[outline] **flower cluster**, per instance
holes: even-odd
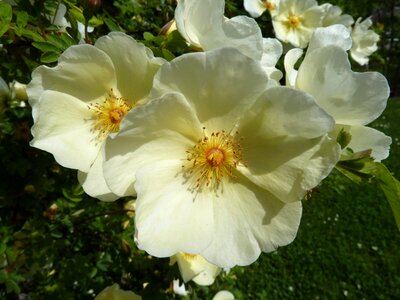
[[[313,33],[317,28],[326,27],[337,24],[341,24],[350,30],[353,43],[350,52],[352,58],[362,66],[368,63],[370,55],[377,50],[377,43],[379,40],[379,35],[369,29],[373,23],[369,17],[362,22],[360,17],[355,23],[352,16],[343,13],[340,7],[327,3],[320,5],[314,0],[244,0],[244,6],[251,16],[258,17],[262,15],[265,11],[269,12],[272,20],[272,24],[277,38],[281,41],[289,44],[295,47],[303,48],[307,47]]]
[[[284,55],[284,70],[279,70],[276,65],[283,52],[282,44],[275,38],[264,38],[256,21],[248,16],[224,17],[224,0],[178,0],[175,16],[176,28],[194,51],[175,58],[169,62],[154,56],[152,51],[126,34],[114,32],[98,39],[94,45],[83,44],[70,47],[61,56],[56,67],[41,66],[34,71],[27,89],[34,119],[32,146],[51,152],[60,165],[78,170],[78,178],[87,194],[105,201],[113,201],[120,197],[137,196],[135,219],[136,241],[139,248],[156,257],[173,257],[172,262],[177,261],[185,282],[191,280],[203,285],[210,285],[223,268],[252,264],[262,252],[271,252],[294,241],[300,223],[302,212],[301,199],[331,173],[344,151],[369,151],[376,162],[388,157],[391,138],[376,130],[366,126],[383,112],[389,95],[389,87],[384,76],[376,72],[357,73],[352,71],[348,51],[355,60],[365,62],[375,47],[362,39],[378,41],[368,30],[370,23],[357,21],[352,30],[353,18],[342,14],[338,7],[327,4],[320,6],[313,0],[245,1],[245,7],[252,16],[258,16],[265,10],[270,11],[277,39],[296,46]]]

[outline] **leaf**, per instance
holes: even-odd
[[[351,135],[350,133],[346,131],[342,128],[339,133],[336,139],[337,143],[341,146],[341,149],[347,148],[345,147],[350,143],[351,139]]]
[[[376,179],[377,179],[379,184],[383,191],[391,207],[397,226],[400,232],[400,183],[391,173],[384,164],[380,163],[376,163],[377,167]]]
[[[120,26],[113,22],[113,20],[106,18],[108,19],[104,19],[104,21],[106,25],[109,29],[111,31],[123,31],[120,27]]]
[[[32,45],[36,48],[42,51],[43,52],[59,52],[59,49],[53,45],[47,42],[33,42]]]
[[[11,5],[6,3],[0,2],[0,38],[9,28],[9,27],[12,17],[12,9]]]
[[[167,49],[163,48],[162,50],[163,56],[167,61],[170,61],[175,58],[174,54],[172,53]]]
[[[370,179],[375,176],[377,167],[373,159],[370,155],[371,151],[370,149],[354,153],[350,150],[347,149],[345,153],[342,155],[340,160],[335,167],[339,171],[344,175],[354,182],[358,184],[365,180]]]
[[[46,52],[41,55],[41,62],[46,63],[51,63],[57,61],[60,55],[60,53],[58,52]]]
[[[24,37],[37,42],[44,42],[44,40],[42,36],[36,32],[33,31],[25,28],[16,28],[15,31],[16,34],[20,36]]]
[[[149,32],[145,32],[144,31],[143,36],[146,41],[150,41],[154,39],[154,35]]]
[[[27,25],[29,18],[29,14],[25,11],[21,11],[17,13],[17,20],[16,22],[18,27],[23,28]]]
[[[16,281],[12,280],[13,279],[8,278],[5,282],[7,293],[15,292],[14,293],[18,294],[20,293],[20,289]]]

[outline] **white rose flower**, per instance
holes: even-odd
[[[270,12],[271,16],[275,15],[277,13],[277,9],[280,0],[244,0],[244,7],[247,12],[253,17],[256,18],[260,16],[267,10]]]
[[[379,40],[379,35],[372,30],[368,28],[372,25],[372,21],[369,17],[362,22],[360,17],[356,22],[353,27],[352,33],[351,33],[353,44],[350,50],[351,57],[360,65],[366,65],[370,59],[368,57],[378,49],[377,44]]]
[[[154,57],[151,51],[127,35],[115,32],[98,39],[94,46],[84,44],[70,47],[60,56],[57,67],[52,68],[41,66],[34,70],[31,81],[28,86],[27,91],[32,109],[34,124],[32,128],[33,139],[30,145],[53,154],[58,163],[65,167],[79,170],[78,177],[86,192],[90,195],[106,201],[116,200],[116,196],[110,192],[104,180],[102,172],[102,163],[103,159],[102,146],[108,136],[118,131],[120,122],[127,112],[143,102],[152,85],[153,77],[163,60]]]
[[[191,280],[195,282],[196,284],[204,286],[212,285],[214,283],[215,279],[221,271],[221,268],[215,265],[210,263],[203,258],[199,255],[190,254],[182,252],[180,252],[170,258],[170,264],[177,262],[179,270],[184,282],[187,282]]]
[[[139,300],[142,298],[134,293],[135,292],[129,291],[121,290],[118,284],[115,284],[111,286],[106,288],[97,295],[94,300]]]
[[[272,85],[277,85],[282,76],[282,72],[275,68],[277,62],[282,53],[282,46],[278,40],[269,38],[268,39],[262,38],[261,30],[255,20],[246,16],[238,16],[230,19],[224,18],[224,12],[225,0],[178,0],[178,4],[175,13],[176,24],[179,31],[189,44],[206,51],[223,47],[234,47],[247,56],[261,62],[267,73],[274,81],[269,82]]]
[[[266,90],[268,78],[259,63],[245,56],[233,48],[223,48],[201,53],[186,54],[162,66],[155,77],[153,89],[149,97],[153,98],[149,103],[128,113],[121,125],[121,131],[115,138],[107,140],[104,172],[107,183],[113,192],[122,196],[137,191],[136,236],[138,247],[157,257],[168,257],[180,252],[198,254],[219,267],[229,268],[235,265],[247,265],[255,261],[262,251],[269,252],[289,243],[295,238],[301,217],[301,198],[327,176],[338,160],[339,147],[325,135],[334,128],[334,120],[314,103],[314,99],[308,94],[287,87],[274,87]]]
[[[235,299],[234,295],[230,292],[225,290],[221,290],[223,291],[219,291],[217,294],[216,293],[212,299],[213,300],[233,300]]]
[[[277,10],[277,14],[272,17],[272,23],[277,38],[285,43],[289,43],[295,47],[305,48],[307,46],[313,32],[317,28],[322,26],[322,20],[325,9],[321,6],[318,6],[318,3],[314,0],[281,0]]]
[[[313,95],[320,106],[335,118],[336,122],[335,130],[331,134],[334,139],[342,128],[351,134],[352,138],[348,147],[356,152],[372,148],[372,156],[377,162],[388,157],[391,138],[372,128],[365,126],[380,116],[385,108],[389,94],[389,88],[386,78],[378,72],[370,72],[358,73],[352,71],[346,50],[350,48],[349,34],[343,34],[348,30],[340,24],[329,27],[316,30],[303,61],[297,72],[292,69],[300,53],[295,49],[288,52],[285,67],[289,77],[289,83],[299,89]]]
[[[236,48],[244,54],[256,60],[260,60],[263,52],[262,32],[255,20],[246,16],[239,16],[229,19],[224,17],[225,0],[178,0],[178,4],[175,11],[175,17],[177,29],[186,40],[190,44],[205,51],[223,47],[232,47]]]

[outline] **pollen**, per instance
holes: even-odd
[[[119,127],[120,123],[128,111],[132,109],[132,106],[127,99],[115,96],[115,95],[112,89],[110,91],[102,102],[92,103],[87,106],[93,113],[91,120],[93,124],[91,131],[96,135],[96,140],[101,141],[107,137],[111,133],[119,131]]]
[[[188,178],[193,180],[195,191],[206,187],[210,187],[213,189],[217,189],[221,181],[226,178],[234,178],[234,171],[240,163],[243,163],[242,153],[242,149],[239,142],[238,133],[232,134],[223,131],[213,132],[209,135],[208,135],[203,132],[204,137],[197,142],[193,147],[186,151],[187,154],[186,163],[182,166]]]
[[[297,16],[294,15],[290,15],[287,20],[286,22],[286,26],[289,28],[295,29],[299,27],[301,24],[301,18]]]

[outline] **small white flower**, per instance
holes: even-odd
[[[342,128],[351,134],[351,143],[347,146],[356,152],[372,148],[372,156],[377,162],[388,157],[391,138],[375,129],[365,126],[380,116],[385,108],[390,91],[386,78],[378,72],[357,73],[352,71],[347,52],[351,45],[349,38],[349,33],[345,34],[347,30],[343,25],[334,25],[329,27],[316,30],[303,61],[297,73],[294,69],[294,64],[301,55],[297,48],[288,52],[285,58],[285,68],[288,75],[287,81],[291,85],[314,96],[319,105],[335,118],[336,122],[335,130],[330,134],[335,138]]]
[[[60,56],[57,67],[51,68],[41,66],[34,70],[31,81],[28,86],[27,91],[34,121],[32,129],[33,138],[31,145],[35,147],[52,153],[59,164],[66,167],[80,170],[78,177],[87,194],[109,201],[118,198],[111,193],[104,181],[102,170],[103,155],[102,150],[104,142],[109,135],[118,131],[120,122],[127,112],[143,102],[151,87],[154,75],[163,60],[154,57],[150,50],[123,33],[114,32],[98,39],[94,46],[85,44],[70,47]]]
[[[322,26],[322,20],[325,9],[321,6],[318,6],[318,3],[314,0],[280,0],[276,15],[273,15],[272,20],[273,27],[277,38],[283,42],[289,43],[295,47],[305,48],[310,40],[312,34],[315,29]]]
[[[377,44],[379,40],[379,35],[370,29],[372,22],[371,18],[368,18],[363,21],[362,22],[360,17],[356,22],[353,27],[352,33],[351,33],[353,44],[350,50],[351,57],[358,63],[361,65],[364,65],[368,63],[369,59],[368,57],[378,49]]]
[[[215,279],[221,271],[219,267],[206,261],[204,258],[199,255],[195,255],[182,252],[179,252],[171,258],[171,264],[177,262],[182,277],[185,283],[191,280],[195,282],[196,284],[206,286],[214,284]]]
[[[269,11],[269,12],[272,16],[276,14],[277,14],[277,10],[279,3],[280,0],[244,0],[244,7],[249,14],[253,17],[256,18],[260,16],[267,10]]]
[[[319,107],[310,95],[294,89],[283,87],[267,88],[268,78],[259,63],[231,48],[222,48],[211,51],[187,54],[163,65],[155,77],[148,104],[129,112],[121,124],[121,130],[115,138],[107,141],[105,149],[107,158],[104,164],[104,172],[107,183],[114,193],[123,196],[137,191],[137,206],[135,224],[138,247],[157,257],[168,257],[180,252],[199,254],[212,264],[227,268],[237,265],[247,265],[255,261],[262,252],[270,252],[293,241],[297,232],[302,211],[300,199],[330,173],[337,161],[339,152],[336,143],[327,138],[326,133],[333,130],[334,120]]]
[[[212,299],[213,300],[233,300],[235,299],[234,295],[230,292],[225,290],[221,290],[223,291],[219,291],[217,294],[216,293]]]

